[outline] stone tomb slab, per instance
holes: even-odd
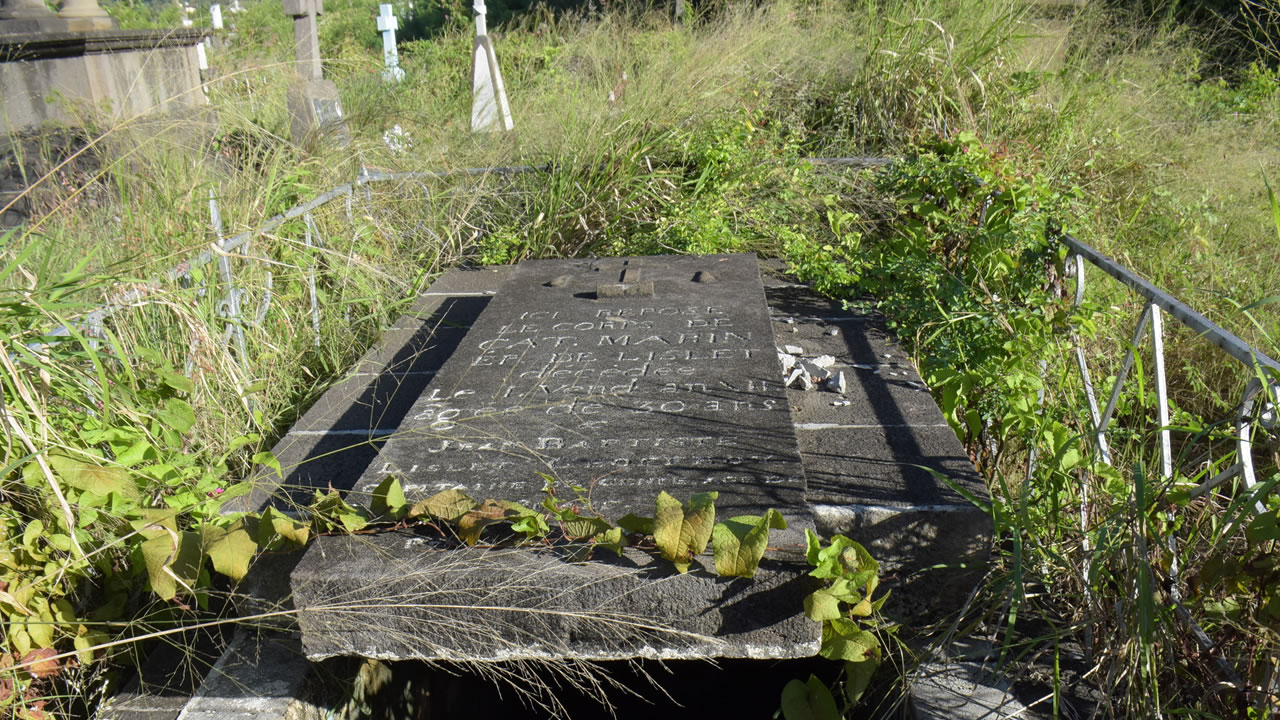
[[[715,577],[708,554],[684,576],[648,554],[629,550],[623,557],[573,564],[546,551],[481,549],[439,551],[430,539],[409,534],[319,538],[292,576],[304,647],[312,660],[341,654],[424,659],[807,657],[817,652],[820,629],[799,611],[811,584],[803,560],[803,529],[814,526],[805,497],[804,475],[756,260],[751,255],[526,262],[517,267],[356,485],[351,499],[361,503],[389,473],[399,477],[410,502],[456,487],[479,499],[493,497],[535,505],[543,499],[544,474],[555,479],[561,497],[572,497],[570,486],[586,487],[592,506],[612,521],[629,512],[652,516],[656,494],[663,489],[683,501],[696,492],[716,490],[718,518],[780,510],[790,527],[772,536],[771,549],[754,580]]]

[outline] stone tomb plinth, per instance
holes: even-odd
[[[756,259],[742,255],[527,262],[516,268],[354,487],[350,499],[364,503],[387,474],[400,478],[410,502],[457,487],[478,500],[489,497],[538,505],[548,476],[554,479],[558,498],[572,498],[578,485],[596,510],[612,521],[629,512],[652,516],[656,496],[662,489],[685,502],[693,493],[716,490],[718,519],[777,508],[790,526],[773,534],[770,550],[754,579],[716,577],[709,553],[683,576],[653,554],[629,549],[621,559],[602,551],[587,563],[573,563],[551,549],[507,548],[443,549],[430,533],[398,532],[318,539],[293,573],[292,585],[305,651],[313,660],[337,655],[454,660],[676,658],[723,657],[779,658],[812,656],[818,649],[820,627],[801,614],[803,596],[813,589],[803,559],[803,530],[814,526],[805,499],[804,475]]]

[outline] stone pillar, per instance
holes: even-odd
[[[210,7],[212,28],[215,30],[222,30],[224,27],[221,4],[217,3],[213,3]]]
[[[284,12],[294,18],[295,52],[298,73],[305,78],[320,80],[323,76],[320,51],[318,41],[317,16],[323,13],[323,0],[284,0]]]
[[[97,0],[65,0],[59,13],[59,17],[70,18],[109,18],[109,16],[98,4]]]

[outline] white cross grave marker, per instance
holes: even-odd
[[[380,4],[380,14],[377,19],[377,28],[382,33],[384,54],[384,67],[383,76],[384,80],[401,81],[404,76],[404,70],[399,67],[395,33],[398,28],[398,21],[393,12],[392,4]]]
[[[476,16],[476,35],[473,46],[473,102],[471,126],[473,132],[484,132],[502,129],[510,131],[514,126],[496,56],[487,33],[486,18],[487,10],[483,0],[475,0],[474,9]]]
[[[213,29],[220,30],[224,28],[222,13],[222,9],[220,3],[213,3],[210,7]]]

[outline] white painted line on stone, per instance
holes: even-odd
[[[287,434],[305,435],[309,436],[332,435],[342,435],[346,436],[351,435],[369,435],[380,436],[393,434],[399,431],[398,429],[388,429],[376,428],[369,430],[360,429],[316,430],[292,430]]]
[[[829,423],[795,423],[795,429],[800,430],[858,429],[876,429],[880,428],[893,429],[904,429],[928,427],[950,427],[945,423],[920,424],[922,423],[885,425],[877,424],[851,424]]]
[[[419,296],[444,296],[473,297],[484,297],[496,295],[497,290],[489,290],[491,291],[473,292],[421,292]]]
[[[433,370],[405,371],[385,370],[374,372],[361,372],[353,373],[348,377],[360,377],[379,376],[385,374],[402,377],[429,376],[434,376],[437,372]]]

